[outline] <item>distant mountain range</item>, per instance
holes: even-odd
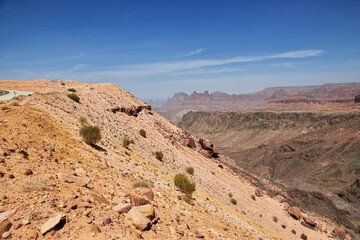
[[[340,99],[353,98],[360,93],[360,83],[342,83],[336,84],[329,84],[310,86],[271,87],[255,93],[245,94],[232,94],[232,95],[222,92],[216,91],[212,93],[206,91],[203,93],[198,93],[195,91],[189,95],[183,92],[177,93],[171,98],[169,98],[162,108],[190,108],[198,110],[210,110],[233,109],[241,109],[251,107],[253,107],[267,103],[268,101],[275,100],[285,99],[292,96],[299,95],[314,99]]]

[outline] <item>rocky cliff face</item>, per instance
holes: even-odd
[[[265,194],[257,195],[255,202],[251,196],[256,192],[255,181],[250,177],[236,173],[225,162],[230,160],[219,154],[211,142],[194,138],[153,111],[141,101],[114,84],[89,84],[70,81],[43,81],[0,81],[0,89],[15,89],[34,92],[31,96],[24,96],[0,103],[0,233],[3,238],[22,239],[195,239],[294,239],[291,228],[313,239],[327,239],[337,224],[333,222],[325,222],[321,216],[310,212],[302,214],[315,220],[323,231],[315,231],[302,225],[301,221],[293,219],[283,208],[283,204]],[[101,130],[102,140],[93,146],[85,143],[79,134],[79,129],[84,125],[97,125]],[[174,176],[179,173],[184,174],[197,185],[191,200],[183,195],[174,184]],[[79,103],[67,97],[67,88],[74,88],[80,99]],[[134,140],[127,147],[123,143],[123,138]],[[186,171],[187,166],[194,168],[193,176]],[[155,152],[163,152],[162,160],[157,159]],[[138,132],[145,129],[146,138]],[[287,224],[287,229],[281,228],[281,223]],[[237,206],[231,202],[232,198],[237,201]],[[279,222],[271,221],[275,215]]]
[[[350,112],[302,112],[274,111],[254,111],[190,112],[185,114],[179,126],[197,136],[211,139],[221,152],[232,158],[242,167],[256,174],[272,180],[279,180],[286,186],[295,187],[303,190],[320,192],[329,197],[337,207],[348,212],[352,219],[353,223],[349,220],[342,219],[343,224],[356,230],[359,219],[356,214],[360,208],[360,189],[357,184],[357,180],[360,176],[359,154],[360,144],[360,108],[351,107]],[[319,209],[323,214],[336,219],[343,215],[341,211],[336,214],[330,214],[330,209],[326,210],[308,205],[313,209]],[[305,202],[309,202],[311,197],[302,192]]]

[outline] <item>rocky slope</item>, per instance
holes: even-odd
[[[0,81],[0,89],[14,89],[33,92],[32,96],[21,96],[16,99],[1,102],[0,108],[0,236],[5,239],[227,239],[298,239],[303,232],[310,239],[328,239],[333,233],[342,238],[345,233],[336,227],[340,225],[313,212],[302,212],[303,218],[295,220],[284,209],[284,203],[256,189],[254,180],[245,175],[237,174],[223,162],[232,162],[223,156],[214,159],[205,154],[207,142],[199,143],[196,139],[190,144],[191,136],[153,111],[141,101],[114,84],[89,84],[70,81],[66,82],[39,80],[35,81]],[[184,173],[197,184],[191,204],[184,201],[184,197],[174,185],[174,176],[178,173]],[[85,143],[78,133],[83,124],[96,125],[101,129],[102,139],[97,145],[91,146]],[[80,99],[78,103],[67,97],[68,88],[74,88]],[[135,141],[126,148],[122,145],[124,137]],[[153,154],[160,150],[165,156],[160,162]],[[309,226],[307,216],[316,221],[316,228]],[[186,173],[185,168],[191,166],[195,171],[193,175]],[[146,138],[139,134],[140,128],[146,130]],[[237,205],[231,204],[230,192]],[[345,236],[351,240],[351,231]],[[148,186],[138,188],[135,184]]]
[[[299,188],[303,190],[321,192],[329,197],[339,209],[347,210],[354,223],[350,223],[350,220],[341,220],[356,231],[360,218],[358,212],[360,208],[360,190],[358,182],[360,171],[360,124],[360,106],[354,106],[350,112],[308,112],[270,111],[250,111],[244,112],[234,111],[212,112],[190,112],[185,115],[179,125],[196,136],[211,139],[221,152],[232,158],[242,167],[258,176],[273,180],[278,180],[286,186]],[[317,208],[323,214],[327,215],[330,210]],[[343,213],[334,214],[340,217]],[[312,204],[307,204],[310,209]],[[317,210],[313,207],[311,211]]]

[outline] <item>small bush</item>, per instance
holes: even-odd
[[[130,139],[129,139],[125,137],[124,139],[123,137],[123,147],[128,148],[128,147],[130,144],[134,144],[134,140]]]
[[[295,235],[296,235],[296,231],[294,229],[292,230],[290,231]]]
[[[282,225],[282,228],[285,229],[286,229],[286,225]]]
[[[80,98],[75,94],[73,93],[66,95],[71,99],[79,103]]]
[[[62,82],[61,83],[62,86],[66,84]]]
[[[148,182],[143,180],[138,180],[133,184],[133,188],[141,187],[145,187],[150,188],[150,186]]]
[[[278,222],[278,218],[276,216],[272,216],[274,217],[272,218],[275,223],[277,223]]]
[[[84,117],[80,117],[80,119],[79,120],[82,126],[87,125],[88,125],[87,119]]]
[[[227,195],[231,198],[234,196],[232,195],[234,194],[230,193]]]
[[[192,194],[185,194],[183,198],[185,202],[189,203],[187,204],[192,204],[193,199],[191,195]]]
[[[307,236],[308,235],[302,234],[301,235],[301,239],[306,240],[308,239]]]
[[[256,198],[255,195],[251,195],[251,197],[255,202]]]
[[[186,172],[190,174],[191,175],[195,174],[194,173],[194,168],[192,167],[187,167],[186,170]]]
[[[142,137],[146,138],[146,131],[143,129],[142,128],[139,132],[139,133]]]
[[[159,152],[155,152],[156,159],[160,160],[161,162],[163,159],[164,155],[161,151]]]
[[[232,204],[237,205],[237,200],[233,198],[232,197],[231,202]]]
[[[77,91],[73,88],[69,88],[68,91],[72,92],[76,92]]]
[[[174,179],[174,182],[175,186],[179,188],[181,192],[191,195],[195,190],[195,183],[191,182],[184,174],[177,174]]]
[[[95,144],[101,139],[101,135],[100,130],[97,126],[83,126],[80,130],[80,134],[83,138],[86,143],[90,145],[94,145]]]
[[[1,108],[3,111],[11,109],[7,106],[4,106]]]

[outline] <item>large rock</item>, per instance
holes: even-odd
[[[144,196],[149,201],[153,201],[154,199],[154,194],[152,190],[152,189],[145,187],[137,187],[135,190],[136,194],[140,196]]]
[[[313,227],[316,227],[317,223],[312,219],[309,217],[303,217],[305,223],[306,223]]]
[[[149,201],[143,198],[135,196],[131,196],[130,199],[130,203],[131,201],[132,206],[138,206],[145,205],[150,203]]]
[[[126,219],[130,221],[133,226],[135,226],[136,229],[143,231],[150,229],[152,225],[149,219],[148,219],[141,214],[137,209],[133,208],[127,213],[126,218]]]
[[[199,139],[199,143],[203,150],[201,153],[201,154],[205,156],[204,151],[205,150],[210,156],[211,157],[218,157],[219,153],[219,152],[216,148],[212,143],[210,140],[206,139]]]
[[[90,181],[90,179],[88,178],[78,177],[71,175],[63,173],[57,173],[57,177],[61,180],[65,182],[72,183],[74,183],[79,186],[85,187]]]
[[[291,216],[297,220],[299,220],[301,217],[301,210],[297,207],[291,206],[293,207],[289,207],[288,212]]]
[[[345,230],[339,227],[335,227],[333,231],[334,236],[342,240],[344,240],[346,238],[346,234]]]
[[[183,145],[193,149],[196,148],[196,144],[194,138],[190,136],[190,137],[187,138],[183,140],[183,144],[182,142]]]
[[[129,212],[132,207],[131,203],[123,203],[125,204],[120,204],[116,206],[113,207],[113,210],[121,214],[121,213],[125,213]]]
[[[155,211],[153,206],[150,204],[146,204],[148,205],[144,205],[135,207],[133,208],[137,210],[147,218],[151,220],[154,219],[155,215]]]
[[[261,189],[257,188],[255,190],[255,195],[258,197],[262,197],[263,195],[263,193]]]
[[[10,217],[16,213],[17,208],[10,210],[0,213],[0,223],[1,223],[6,220]]]
[[[60,212],[56,212],[58,213],[55,213],[49,218],[47,222],[44,223],[41,227],[40,231],[42,235],[45,235],[48,231],[52,230],[55,226],[59,224],[63,217],[63,214]]]
[[[12,225],[12,223],[8,220],[6,220],[0,223],[0,236],[4,233],[10,230],[10,229]]]

